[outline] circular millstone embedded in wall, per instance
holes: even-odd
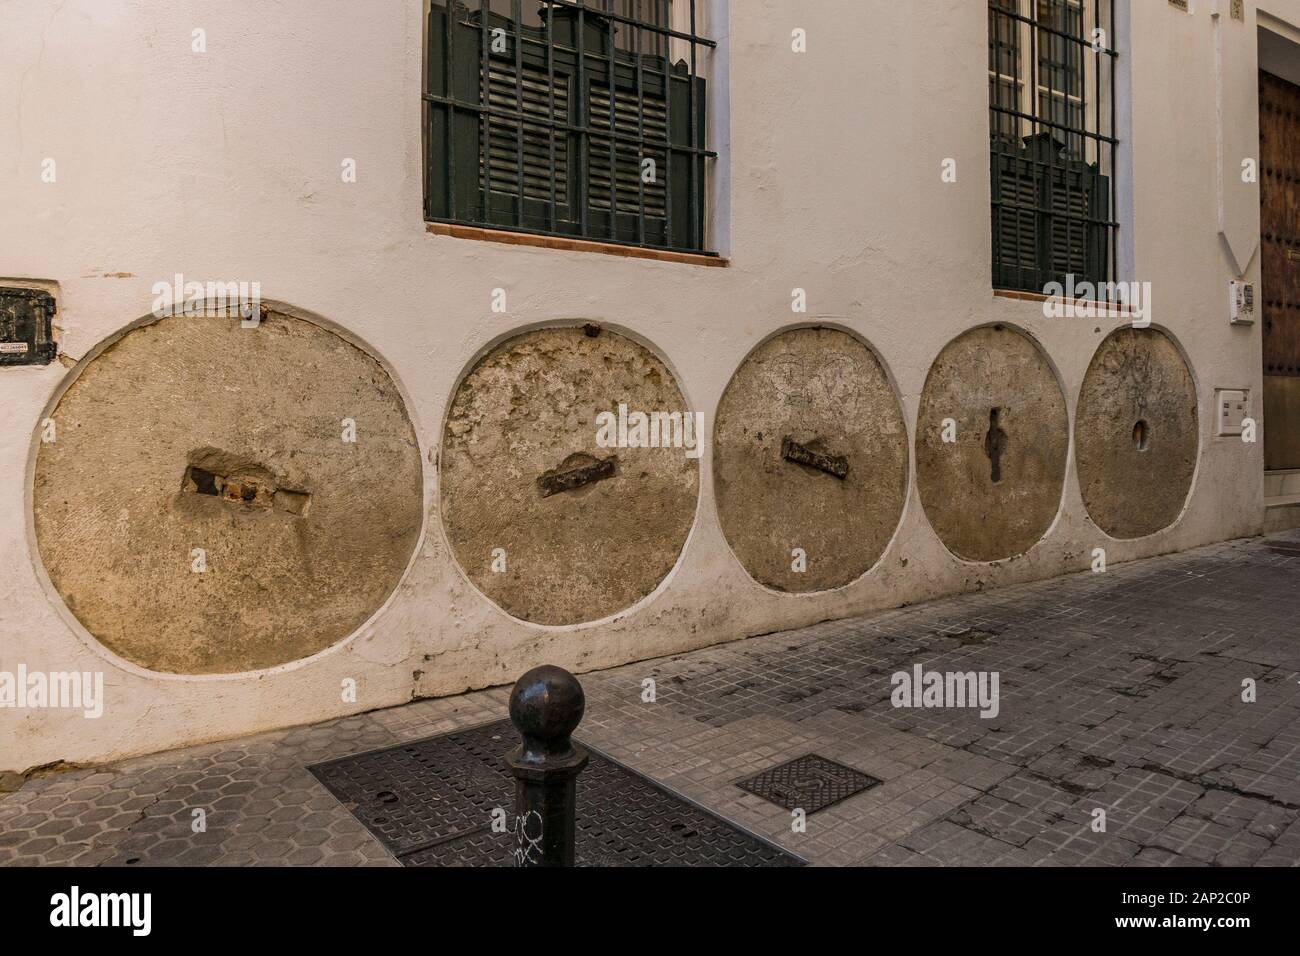
[[[967,560],[989,562],[1022,555],[1044,536],[1059,510],[1068,452],[1068,417],[1064,395],[1045,355],[1024,333],[1000,325],[969,330],[945,347],[930,369],[921,397],[917,429],[917,480],[923,507],[932,527],[952,553]]]
[[[713,461],[719,517],[727,541],[749,574],[763,585],[789,592],[819,591],[849,584],[870,569],[881,557],[901,519],[907,490],[908,464],[907,434],[899,402],[879,360],[869,348],[847,333],[831,329],[791,329],[761,344],[738,369],[722,397],[715,426]]]
[[[698,497],[700,439],[697,419],[690,413],[669,369],[647,349],[621,335],[590,325],[584,327],[547,328],[515,336],[494,348],[465,376],[454,397],[445,427],[440,461],[442,518],[449,543],[464,572],[482,592],[513,616],[542,625],[568,625],[601,619],[626,608],[653,592],[676,564],[692,524]],[[638,447],[652,429],[636,426],[653,412],[656,447]]]
[[[1080,394],[1075,424],[1077,467],[1082,497],[1092,521],[1111,537],[1128,539],[1146,536],[1168,527],[1178,519],[1190,491],[1198,454],[1199,426],[1196,392],[1191,373],[1175,344],[1160,330],[1128,328],[1114,330],[1100,345],[1089,366]]]
[[[174,316],[132,330],[84,365],[54,410],[56,441],[39,446],[33,493],[35,530],[44,567],[70,610],[91,634],[120,656],[148,669],[185,674],[229,673],[275,666],[317,653],[352,632],[377,610],[397,585],[417,542],[423,517],[421,464],[417,440],[396,386],[379,362],[335,333],[303,320],[264,310],[259,326],[244,328],[238,318]],[[355,423],[356,442],[344,442],[345,418]]]

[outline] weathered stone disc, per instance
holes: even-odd
[[[420,534],[423,513],[421,463],[417,440],[397,388],[378,361],[330,330],[283,314],[265,312],[259,328],[242,328],[238,318],[175,316],[132,330],[84,366],[55,409],[56,442],[39,445],[34,488],[35,526],[42,563],[70,610],[95,638],[122,657],[152,670],[189,674],[227,673],[269,667],[312,655],[350,634],[378,609],[399,582]],[[356,443],[343,442],[343,418],[356,421]],[[196,573],[195,549],[202,549],[206,571]]]
[[[1130,539],[1152,534],[1173,524],[1181,514],[1192,485],[1199,445],[1199,421],[1195,386],[1190,370],[1175,344],[1160,330],[1125,327],[1112,332],[1100,345],[1084,378],[1077,409],[1075,431],[1078,476],[1083,499],[1093,523],[1113,538]]]
[[[905,503],[909,465],[907,435],[899,401],[879,360],[869,348],[844,331],[804,328],[786,331],[765,342],[747,357],[727,386],[717,413],[713,459],[716,498],[722,529],[732,549],[751,577],[770,588],[792,592],[808,592],[840,587],[857,579],[879,560],[898,526]],[[788,438],[808,452],[846,461],[847,471],[842,479],[818,459],[811,464],[783,457],[783,442]],[[796,571],[795,548],[805,552],[806,571]]]
[[[1060,385],[1045,355],[1026,334],[999,324],[970,330],[947,345],[932,365],[922,392],[917,428],[917,474],[919,491],[927,518],[948,550],[969,561],[992,562],[1026,553],[1048,531],[1060,507],[1069,440],[1068,413]],[[955,442],[944,442],[945,421],[955,422]]]
[[[682,448],[600,447],[596,415],[627,405],[628,413],[687,412],[681,392],[666,366],[645,348],[622,335],[590,326],[540,329],[513,337],[494,348],[466,374],[454,397],[445,426],[440,464],[442,520],[450,545],[465,574],[489,598],[514,617],[541,624],[566,625],[601,619],[631,606],[654,591],[676,564],[693,522],[698,497],[699,463]],[[554,480],[588,481],[547,495],[538,479],[549,475]]]

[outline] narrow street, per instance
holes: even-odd
[[[575,737],[680,797],[739,828],[813,865],[1297,865],[1300,860],[1300,648],[1300,534],[1237,541],[1064,578],[835,622],[585,675],[586,715]],[[503,721],[508,687],[446,699],[428,700],[315,725],[31,779],[17,792],[0,795],[0,864],[154,865],[257,864],[396,865],[399,861],[308,769],[327,761]],[[867,787],[822,809],[812,809],[827,776],[787,774],[785,796],[808,797],[802,829],[788,808],[736,785],[790,760],[812,754],[866,776]],[[894,707],[894,674],[913,674],[920,672],[997,674],[997,715],[982,716],[979,706]],[[588,830],[605,816],[632,813],[649,830],[656,823],[588,770],[579,780],[578,824]],[[398,827],[415,826],[442,798],[412,800],[397,779],[381,797]],[[431,865],[468,860],[454,829],[435,840],[435,852],[402,856],[403,863]],[[692,828],[670,849],[678,861],[712,860]],[[490,833],[492,805],[467,831]],[[500,833],[500,864],[509,863],[510,836]],[[603,862],[637,862],[617,846]],[[516,743],[504,724],[501,753]],[[202,810],[206,829],[195,833],[195,810]]]

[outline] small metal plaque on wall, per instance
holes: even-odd
[[[0,366],[19,365],[47,365],[54,359],[57,349],[52,332],[52,319],[56,311],[55,299],[48,293],[40,290],[14,287],[0,287]]]

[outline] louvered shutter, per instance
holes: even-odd
[[[1095,166],[1076,161],[1061,169],[1055,170],[1051,179],[1052,191],[1048,208],[1052,211],[1050,273],[1061,282],[1067,274],[1074,274],[1076,281],[1105,282],[1109,275],[1109,258],[1106,240],[1107,229],[1097,223],[1109,219],[1109,180],[1099,174]]]
[[[570,77],[562,73],[556,74],[553,88],[546,69],[523,64],[521,84],[516,84],[515,64],[492,58],[489,65],[489,104],[493,108],[523,115],[523,185],[520,189],[518,153],[520,124],[506,117],[483,118],[484,134],[480,139],[479,178],[480,190],[488,180],[494,200],[503,199],[509,202],[522,195],[527,205],[532,206],[531,201],[549,203],[551,199],[551,179],[554,171],[556,206],[566,206],[569,200],[569,153],[567,139],[562,130],[554,135],[554,157],[552,161],[552,127],[544,125],[549,117],[553,123],[567,124],[570,113]],[[522,90],[522,104],[518,101]]]
[[[1105,226],[1097,225],[1109,217],[1109,182],[1092,164],[1051,158],[1041,141],[1011,153],[993,152],[993,198],[994,284],[999,287],[1041,292],[1048,282],[1065,282],[1070,274],[1078,282],[1106,282],[1109,273]]]
[[[586,194],[592,233],[619,241],[640,242],[639,196],[644,196],[644,240],[647,244],[683,248],[700,248],[703,244],[700,224],[704,193],[704,167],[699,163],[694,180],[696,200],[692,209],[691,194],[692,180],[690,154],[679,150],[691,146],[691,78],[684,71],[668,68],[664,58],[642,56],[642,89],[644,152],[636,141],[614,140],[615,223],[610,224],[611,202],[610,137],[600,134],[610,129],[610,89],[607,71],[588,81],[588,126],[592,131],[588,146],[588,178]],[[638,101],[635,68],[620,55],[615,65],[614,119],[616,135],[636,138]],[[705,148],[705,80],[694,78],[695,147]],[[654,159],[654,182],[641,183],[644,158]],[[669,162],[668,143],[676,147]],[[672,101],[664,96],[666,84]],[[698,224],[692,229],[693,214]],[[668,234],[670,215],[672,236]]]
[[[1045,208],[1050,209],[1050,257],[1045,270],[1062,282],[1067,275],[1074,275],[1080,282],[1088,277],[1086,249],[1087,245],[1087,219],[1089,214],[1088,179],[1086,172],[1074,163],[1068,168],[1053,170],[1047,179],[1048,199]]]
[[[1033,163],[1014,154],[995,152],[993,156],[993,220],[995,285],[1004,288],[1031,288],[1039,285],[1040,261],[1038,218],[1038,186]]]
[[[673,71],[664,57],[642,54],[639,97],[635,56],[610,47],[609,25],[591,10],[586,19],[584,88],[578,83],[575,10],[550,7],[554,41],[549,69],[545,55],[545,26],[524,46],[517,65],[512,23],[494,15],[488,27],[504,27],[510,47],[506,52],[488,52],[486,99],[480,99],[483,50],[477,12],[461,10],[462,22],[437,5],[431,11],[429,89],[436,96],[448,96],[445,75],[450,68],[456,100],[508,115],[430,103],[425,211],[428,216],[571,235],[583,235],[583,200],[588,238],[696,249],[703,247],[704,165],[683,152],[669,154],[668,147],[705,149],[705,81],[690,76],[683,63]],[[656,164],[653,181],[642,183],[642,161],[648,157]],[[557,125],[588,128],[585,152],[581,134],[544,125],[549,120]],[[613,81],[613,129],[616,135],[611,165],[611,73]],[[454,124],[454,158],[448,154],[448,124]],[[523,157],[521,183],[519,155],[521,136]],[[695,119],[694,144],[691,135],[691,116]]]
[[[646,217],[665,219],[666,193],[663,179],[667,155],[662,145],[667,142],[667,117],[663,95],[642,94],[642,132],[647,145],[643,155],[637,143],[619,139],[614,144],[616,182],[615,206],[625,212],[635,212],[643,195]],[[611,208],[610,138],[594,133],[591,138],[588,169],[590,202],[593,208],[607,211]],[[638,100],[636,90],[615,86],[615,134],[634,138],[638,136]],[[610,96],[608,84],[591,83],[589,104],[590,126],[594,131],[608,131],[610,126]],[[653,182],[642,183],[642,164],[645,157],[654,160],[655,177]]]

